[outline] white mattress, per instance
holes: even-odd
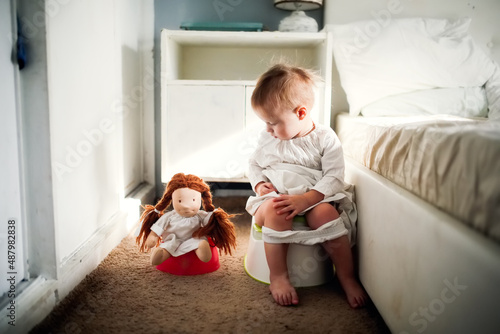
[[[336,131],[343,145],[345,155],[350,157],[400,186],[406,189],[470,226],[500,243],[500,122],[495,122],[484,119],[469,119],[450,116],[394,117],[355,117],[340,113],[336,120]]]

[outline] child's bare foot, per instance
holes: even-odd
[[[341,280],[341,283],[345,293],[346,293],[347,299],[350,306],[355,309],[357,308],[364,307],[366,304],[368,297],[365,292],[363,288],[353,277],[349,279]]]
[[[297,305],[299,302],[298,296],[295,289],[291,284],[287,277],[279,277],[271,279],[271,283],[269,288],[273,297],[277,304],[284,306]]]
[[[335,267],[339,281],[343,289],[346,294],[349,305],[353,308],[359,308],[365,306],[368,300],[368,296],[354,274],[354,268],[350,242],[346,235],[326,242],[323,245],[330,256],[335,266]]]

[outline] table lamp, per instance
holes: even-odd
[[[318,24],[313,18],[306,15],[304,11],[317,9],[321,8],[323,4],[323,0],[306,0],[302,1],[290,0],[274,0],[274,6],[280,9],[293,11],[291,15],[282,19],[279,25],[279,31],[286,32],[318,32]]]

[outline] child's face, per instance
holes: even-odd
[[[311,125],[305,120],[309,120],[307,111],[303,106],[294,110],[290,110],[273,112],[266,112],[260,109],[256,110],[255,111],[258,117],[266,123],[267,131],[276,138],[282,140],[287,140],[302,136],[308,131]]]
[[[176,190],[172,194],[172,203],[175,211],[180,215],[184,217],[191,217],[195,215],[199,211],[201,204],[201,193],[195,190],[188,188],[181,188]]]

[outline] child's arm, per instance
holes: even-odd
[[[249,160],[249,164],[248,177],[254,191],[257,195],[261,196],[265,194],[269,193],[273,191],[277,191],[275,188],[263,174],[263,169],[252,156]]]
[[[323,139],[323,152],[321,162],[323,176],[312,189],[322,193],[326,198],[343,191],[345,187],[344,178],[344,167],[345,169],[343,150],[340,141],[335,133],[332,130],[327,133]]]
[[[264,130],[260,135],[258,141],[257,146],[255,150],[249,158],[249,162],[248,177],[254,191],[257,195],[261,196],[276,190],[274,186],[270,183],[268,178],[263,174],[264,169],[261,165],[263,156],[263,147],[267,145],[269,141],[272,137]]]

